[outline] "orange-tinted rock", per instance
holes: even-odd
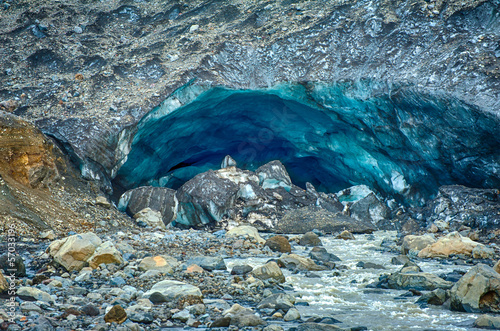
[[[204,269],[199,266],[195,264],[189,265],[185,272],[186,273],[203,273],[204,271]]]
[[[127,315],[125,311],[121,306],[117,305],[116,305],[111,308],[111,309],[104,317],[105,322],[108,323],[115,323],[120,324],[126,321],[127,317]]]
[[[277,235],[279,236],[274,236],[270,238],[265,242],[265,246],[268,246],[272,251],[276,252],[287,253],[291,253],[291,246],[288,240],[288,239],[283,236]]]

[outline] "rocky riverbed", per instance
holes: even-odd
[[[317,231],[302,235],[277,236],[269,233],[258,233],[256,228],[241,226],[230,230],[207,231],[152,228],[95,235],[91,232],[73,235],[57,240],[25,239],[17,244],[17,251],[22,258],[15,267],[18,273],[12,287],[17,290],[16,308],[11,310],[8,292],[4,293],[0,311],[3,330],[145,330],[220,327],[272,330],[399,330],[414,327],[425,329],[470,330],[481,312],[497,313],[499,308],[496,298],[500,293],[496,245],[483,246],[458,235],[444,236],[440,240],[451,238],[446,247],[457,245],[458,249],[449,256],[437,260],[420,258],[422,237],[406,237],[403,245],[409,254],[401,256],[395,232],[380,231],[373,234],[355,235],[345,232],[337,236],[325,235]],[[498,326],[496,318],[482,316],[489,323]],[[473,281],[478,274],[488,283]],[[2,257],[2,267],[7,270],[6,258]]]

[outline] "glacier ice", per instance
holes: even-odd
[[[439,186],[447,184],[461,184],[476,187],[500,187],[500,127],[497,120],[444,93],[428,94],[408,86],[395,87],[382,82],[360,81],[356,82],[281,84],[268,89],[254,90],[237,90],[191,84],[176,92],[160,106],[145,116],[138,126],[125,162],[118,171],[113,183],[128,189],[143,185],[164,186],[176,189],[197,174],[212,169],[218,169],[226,154],[232,156],[240,168],[253,170],[272,160],[280,160],[286,167],[294,184],[304,187],[308,181],[321,191],[335,192],[354,185],[365,185],[383,194],[414,204],[420,204],[426,198],[434,194]]]

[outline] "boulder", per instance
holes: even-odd
[[[483,264],[478,264],[470,269],[452,288],[450,297],[452,310],[462,311],[474,313],[487,312],[500,313],[500,275],[492,268]]]
[[[257,309],[265,309],[282,310],[286,312],[291,308],[294,307],[295,302],[295,298],[293,295],[285,293],[275,293],[265,298],[257,305]]]
[[[445,302],[449,297],[448,291],[447,291],[443,289],[437,289],[430,292],[425,293],[415,302],[418,303],[422,303],[434,305],[443,305]]]
[[[95,251],[102,243],[101,239],[92,232],[88,232],[86,233],[73,235],[53,242],[49,245],[48,250],[49,255],[53,257],[54,261],[64,267],[67,271],[80,270],[84,267],[88,259],[93,255]]]
[[[176,191],[168,188],[162,187],[143,186],[125,192],[120,198],[118,205],[118,209],[127,213],[132,217],[144,209],[148,208],[155,211],[160,212],[163,223],[167,225],[176,218],[178,203],[176,196]]]
[[[139,225],[143,224],[147,226],[155,227],[166,228],[165,224],[163,220],[162,215],[159,211],[153,210],[150,207],[143,209],[137,213],[132,216]]]
[[[233,228],[226,233],[226,237],[241,237],[248,238],[258,243],[263,244],[265,243],[265,240],[261,238],[259,234],[257,229],[255,227],[247,225],[244,225]]]
[[[500,316],[495,316],[483,314],[478,317],[474,322],[473,326],[477,328],[489,329],[496,330],[500,330]]]
[[[301,318],[300,312],[295,308],[291,308],[285,315],[283,318],[286,322],[298,320]]]
[[[149,299],[153,302],[164,302],[177,301],[181,299],[188,298],[197,298],[201,300],[202,294],[199,288],[195,286],[178,281],[172,280],[163,280],[153,285],[153,287],[142,296]],[[152,301],[152,296],[154,298]]]
[[[216,257],[208,256],[197,256],[192,258],[187,261],[187,265],[190,265],[195,264],[199,266],[208,271],[219,270],[226,270],[227,268],[225,264],[224,259],[220,256],[214,256]]]
[[[307,232],[300,238],[299,245],[304,246],[321,246],[322,244],[321,240],[317,234],[313,232]]]
[[[280,187],[284,188],[285,190],[289,191],[292,185],[292,182],[283,164],[279,160],[274,160],[258,168],[255,172],[259,179],[259,183],[262,188],[267,189],[274,189]]]
[[[372,233],[376,229],[374,225],[370,223],[359,221],[348,216],[338,213],[334,213],[318,207],[312,206],[307,206],[301,208],[287,211],[283,217],[278,223],[274,229],[275,233],[284,233],[303,234],[311,231],[315,229],[325,233],[337,233],[346,230],[350,231],[352,233]]]
[[[237,166],[237,162],[229,155],[226,155],[221,163],[221,168],[235,167]]]
[[[496,272],[500,274],[500,260],[496,262],[493,268]]]
[[[253,269],[251,266],[247,265],[236,265],[232,268],[231,273],[231,275],[244,275],[252,271]]]
[[[151,257],[146,257],[142,259],[139,265],[139,269],[143,271],[153,270],[157,270],[163,273],[167,274],[171,274],[174,272],[173,267],[178,263],[176,259],[172,257],[161,255]]]
[[[445,280],[433,274],[422,272],[421,273],[419,267],[411,266],[409,267],[404,267],[398,272],[393,273],[388,276],[381,276],[382,280],[379,284],[379,287],[402,290],[408,290],[431,291],[437,289],[448,289],[452,287],[453,283]]]
[[[313,248],[309,254],[309,256],[312,260],[323,263],[341,261],[341,259],[337,257],[337,256],[333,254],[328,252],[325,248],[321,247],[313,247]]]
[[[430,245],[423,249],[419,252],[418,256],[422,258],[447,257],[453,254],[456,255],[460,254],[467,256],[473,256],[473,251],[476,246],[485,246],[466,237],[461,236],[458,232],[452,232],[445,236],[440,238],[438,241]],[[480,254],[477,250],[477,254]]]
[[[278,261],[278,265],[290,270],[311,271],[316,271],[327,270],[324,266],[317,265],[312,259],[304,257],[294,254],[285,254],[280,257]]]
[[[240,328],[255,326],[266,324],[261,318],[254,314],[253,309],[245,308],[238,304],[234,304],[231,308],[223,313],[224,316],[230,318],[230,325],[234,325]]]
[[[291,253],[291,246],[287,238],[283,236],[278,235],[270,238],[265,242],[265,246],[269,247],[272,251],[276,252],[287,253]]]
[[[234,167],[230,167],[214,171],[212,170],[199,174],[182,185],[176,193],[176,197],[179,203],[177,217],[174,223],[186,226],[200,226],[214,222],[220,221],[223,217],[228,215],[230,211],[234,207],[241,184],[251,183],[258,184],[258,178],[251,172],[238,169]]]
[[[389,217],[389,210],[387,206],[379,200],[373,192],[368,194],[368,195],[352,204],[350,208],[350,216],[362,222],[368,223],[377,224],[382,221]]]
[[[436,240],[433,235],[426,234],[424,235],[408,235],[403,238],[402,247],[401,245],[402,254],[405,255],[412,251],[418,252],[428,246],[436,242]]]
[[[392,258],[391,260],[391,264],[396,265],[404,265],[410,262],[410,259],[405,255],[399,255],[397,256]]]
[[[354,235],[350,232],[346,230],[343,230],[336,238],[336,239],[351,240],[355,240],[355,239]]]
[[[285,282],[285,278],[280,268],[276,262],[272,261],[271,261],[262,266],[254,268],[252,272],[252,275],[256,278],[260,279],[261,280],[273,279],[279,282],[279,283],[283,283]]]
[[[108,264],[114,263],[119,264],[123,263],[124,261],[120,252],[119,252],[111,241],[106,241],[99,246],[94,252],[92,256],[87,260],[90,267],[94,269],[98,267],[101,263]]]

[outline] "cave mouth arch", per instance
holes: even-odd
[[[170,187],[176,189],[199,173],[212,169],[218,169],[225,155],[231,155],[237,162],[239,168],[252,170],[272,160],[280,160],[286,167],[294,183],[302,187],[309,181],[320,191],[335,192],[353,185],[364,184],[383,194],[413,204],[420,204],[435,193],[439,185],[460,184],[475,187],[494,187],[500,185],[500,128],[495,119],[452,97],[422,93],[411,87],[397,87],[368,81],[361,82],[282,84],[272,88],[257,90],[241,90],[195,85],[187,85],[175,92],[158,107],[145,116],[138,125],[127,156],[114,179],[114,184],[123,190],[145,185]]]

